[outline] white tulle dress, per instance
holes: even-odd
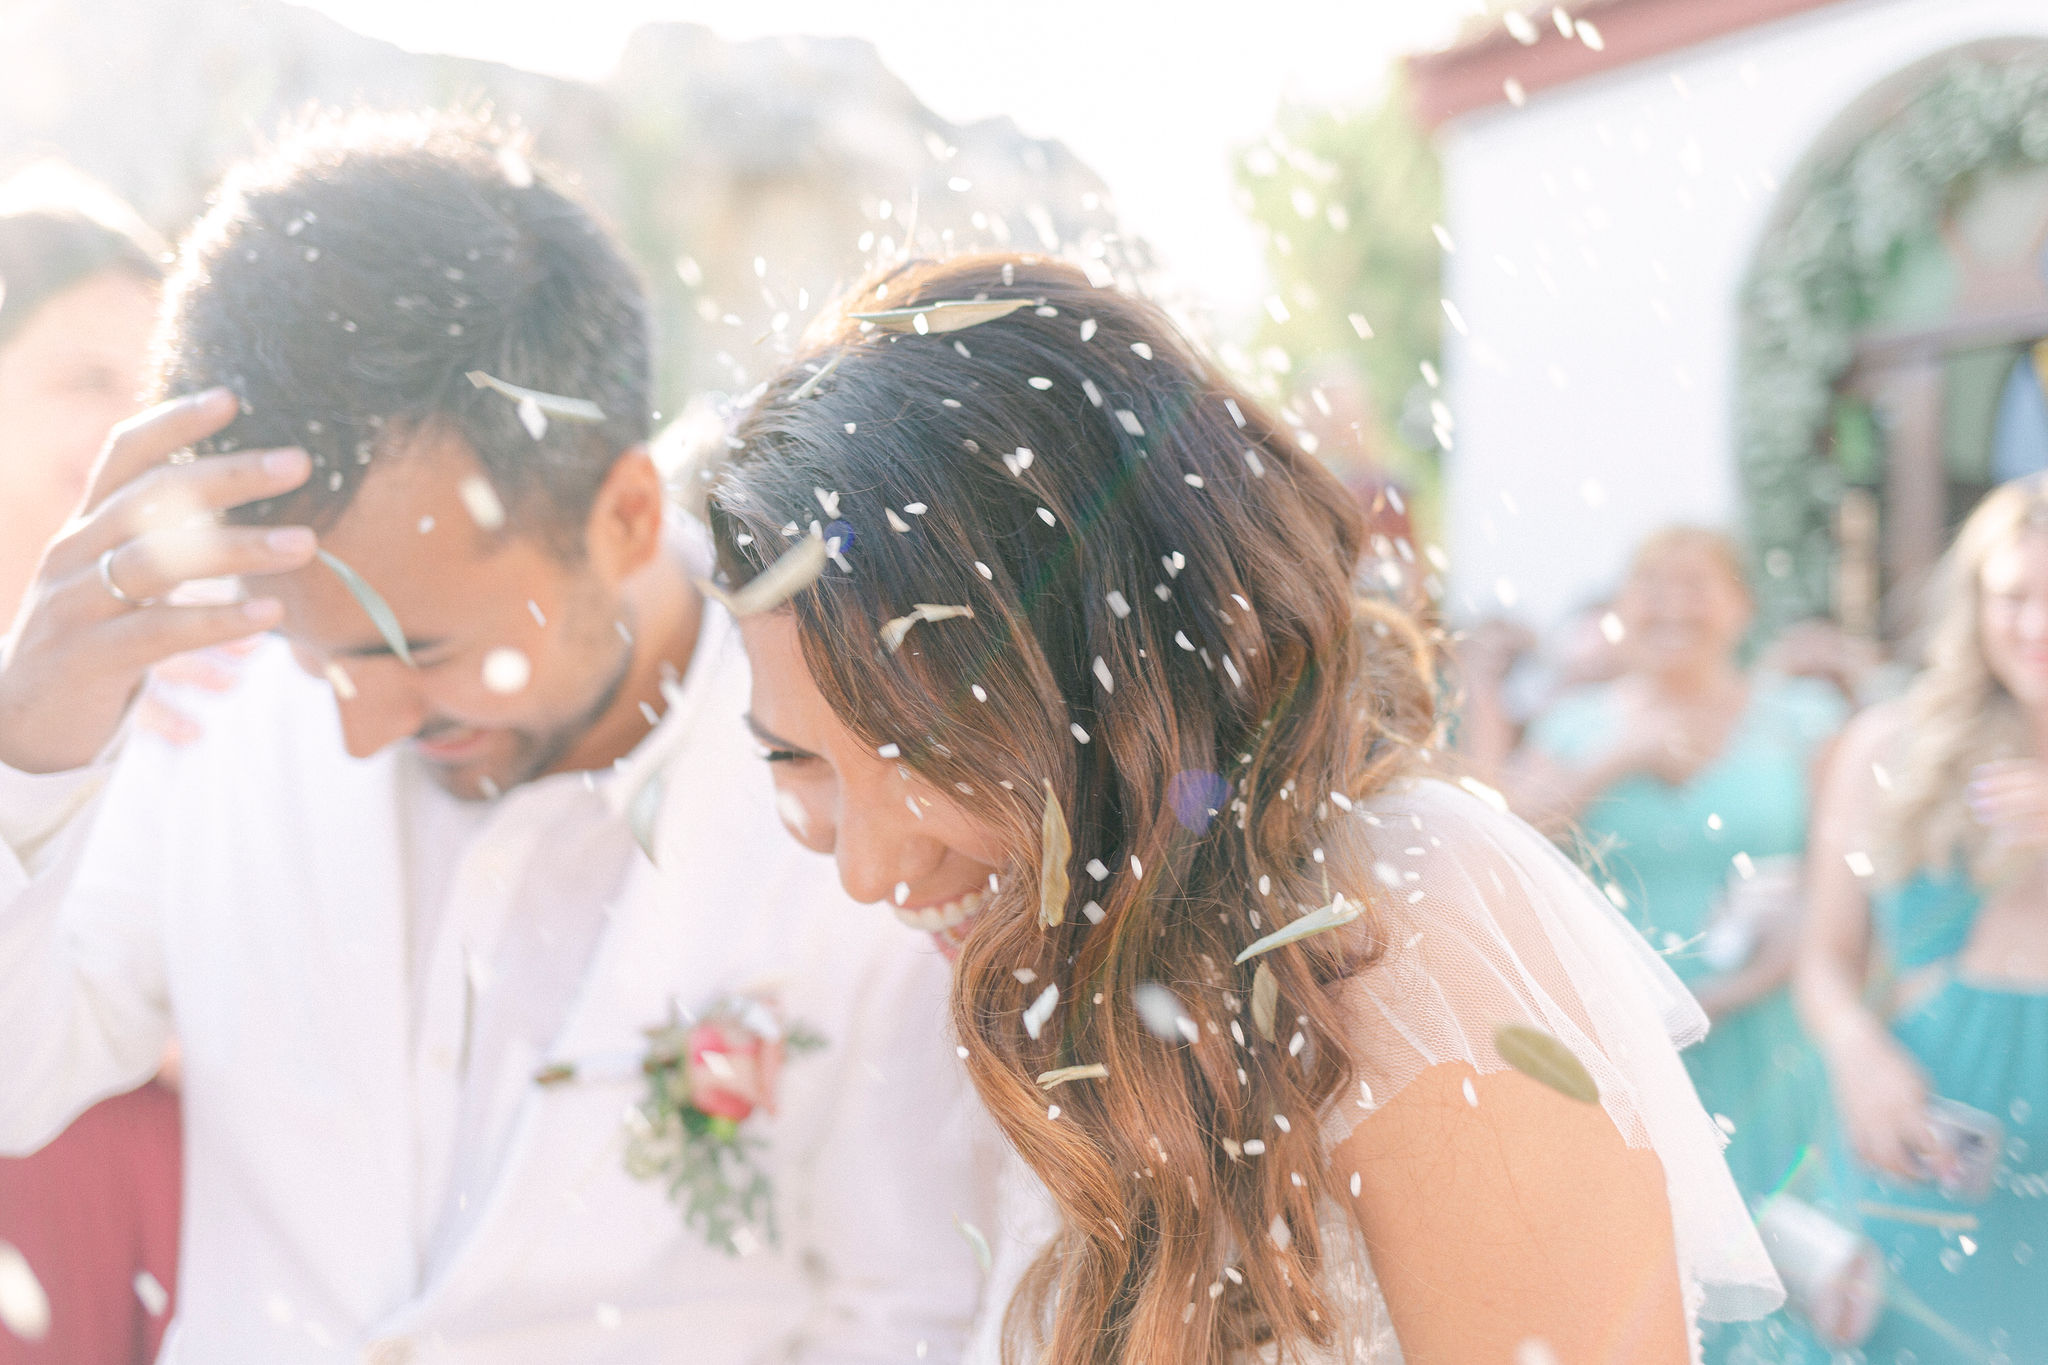
[[[1700,1360],[1698,1322],[1762,1317],[1782,1303],[1783,1292],[1720,1154],[1724,1139],[1696,1098],[1677,1051],[1705,1035],[1707,1019],[1674,974],[1572,863],[1488,793],[1431,779],[1405,782],[1358,807],[1385,888],[1374,906],[1388,948],[1381,960],[1339,986],[1353,1021],[1364,1086],[1325,1115],[1323,1136],[1333,1146],[1431,1066],[1464,1063],[1483,1075],[1506,1069],[1492,1042],[1501,1023],[1530,1024],[1565,1043],[1592,1072],[1606,1112],[1630,1147],[1655,1150],[1665,1172],[1694,1361]],[[1324,1204],[1329,1291],[1349,1319],[1327,1363],[1394,1365],[1403,1359],[1363,1241],[1349,1212],[1332,1199]],[[1054,1225],[1049,1202],[1028,1171],[1013,1161],[986,1309],[969,1358],[980,1365],[999,1362],[1002,1308]]]

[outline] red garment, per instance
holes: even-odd
[[[177,1092],[158,1080],[94,1106],[39,1152],[22,1159],[0,1159],[0,1237],[23,1253],[51,1303],[49,1330],[40,1342],[25,1342],[0,1325],[0,1365],[148,1365],[156,1356],[176,1303],[172,1300],[153,1315],[143,1300],[154,1288],[136,1283],[145,1270],[169,1295],[175,1292],[181,1188],[182,1136]]]

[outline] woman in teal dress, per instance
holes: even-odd
[[[1753,1203],[1781,1184],[1826,1123],[1821,1077],[1786,990],[1796,942],[1797,866],[1806,842],[1810,770],[1818,750],[1838,729],[1846,707],[1838,692],[1822,683],[1743,672],[1736,654],[1751,617],[1750,599],[1734,544],[1716,531],[1676,527],[1652,537],[1638,550],[1614,607],[1628,670],[1617,680],[1569,694],[1535,722],[1510,779],[1512,796],[1525,814],[1556,833],[1572,833],[1591,872],[1690,986],[1713,1022],[1708,1039],[1684,1053],[1701,1101],[1732,1136],[1726,1155],[1739,1188]]]
[[[1828,776],[1815,827],[1809,917],[1797,975],[1800,1006],[1827,1060],[1841,1128],[1814,1195],[1878,1246],[1889,1269],[1884,1311],[1862,1352],[1873,1365],[2048,1361],[2048,1030],[2048,666],[2048,481],[2037,475],[1992,492],[1966,522],[1943,567],[1927,667],[1903,700],[1865,712],[1846,732]],[[1967,1151],[1973,1130],[1985,1160],[1973,1165]]]

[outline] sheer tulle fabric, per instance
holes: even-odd
[[[1523,1024],[1545,1031],[1569,1047],[1593,1076],[1606,1111],[1630,1147],[1654,1149],[1664,1167],[1688,1309],[1696,1318],[1735,1320],[1763,1316],[1783,1302],[1780,1286],[1720,1154],[1726,1140],[1701,1107],[1676,1051],[1704,1037],[1708,1021],[1676,976],[1581,871],[1529,826],[1483,798],[1441,781],[1423,779],[1383,792],[1361,811],[1382,893],[1375,904],[1386,954],[1338,988],[1352,1021],[1363,1085],[1326,1117],[1325,1139],[1341,1143],[1370,1112],[1434,1065],[1464,1062],[1483,1075],[1506,1068],[1493,1040],[1501,1024]]]
[[[1679,980],[1577,868],[1531,827],[1483,799],[1442,781],[1423,779],[1381,793],[1357,811],[1375,858],[1377,925],[1388,947],[1380,960],[1337,986],[1352,1019],[1363,1086],[1334,1105],[1321,1130],[1332,1147],[1432,1065],[1466,1063],[1483,1075],[1506,1068],[1492,1041],[1500,1024],[1539,1027],[1569,1047],[1595,1078],[1604,1108],[1630,1147],[1655,1150],[1664,1169],[1696,1362],[1699,1356],[1697,1321],[1759,1318],[1779,1306],[1784,1294],[1720,1154],[1725,1141],[1697,1100],[1676,1050],[1705,1036],[1706,1019]],[[1401,1355],[1362,1238],[1347,1208],[1331,1198],[1324,1202],[1328,1288],[1346,1320],[1330,1359],[1364,1365],[1398,1365]],[[988,1305],[971,1360],[998,1361],[999,1319],[1016,1281],[1051,1231],[1053,1214],[1042,1190],[1014,1163]]]

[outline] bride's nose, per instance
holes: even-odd
[[[908,804],[916,799],[903,790],[903,784],[891,782],[844,792],[833,849],[843,889],[858,903],[873,903],[891,897],[899,882],[917,886],[945,857],[945,847],[927,831],[922,817]]]

